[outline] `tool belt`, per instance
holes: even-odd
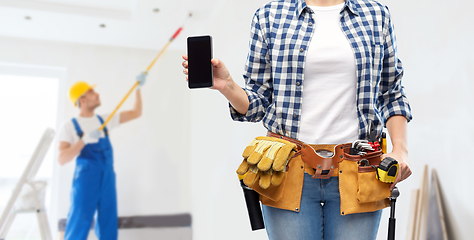
[[[298,140],[270,132],[268,132],[266,136],[278,138],[294,143],[298,146],[298,150],[295,156],[301,155],[302,160],[310,166],[314,171],[312,178],[323,179],[327,179],[332,176],[338,176],[338,171],[337,173],[339,163],[345,159],[346,160],[354,161],[358,163],[362,160],[368,160],[369,165],[379,166],[381,159],[382,151],[380,150],[369,153],[363,156],[357,155],[350,155],[351,143],[339,144],[315,145],[307,144]],[[323,149],[332,152],[333,157],[322,157],[316,152]],[[367,166],[369,167],[362,167],[360,171],[365,172],[374,171],[373,167]]]
[[[294,194],[300,193],[302,189],[302,179],[296,169],[290,169],[293,167],[300,168],[298,164],[292,164],[292,160],[300,158],[305,165],[304,172],[312,175],[312,178],[323,179],[327,179],[333,176],[338,176],[341,202],[341,215],[356,213],[375,211],[389,206],[390,189],[390,184],[381,182],[376,179],[376,169],[372,166],[377,166],[381,163],[382,149],[377,149],[364,155],[350,155],[351,143],[331,145],[311,145],[294,139],[270,132],[268,132],[266,137],[281,139],[296,144],[297,148],[296,153],[292,155],[286,166],[285,177],[281,186],[272,186],[267,189],[263,189],[254,183],[248,186],[257,191],[261,196],[262,203],[266,205],[296,211],[300,209],[286,206],[294,206],[293,202],[301,198],[295,199]],[[321,150],[325,150],[330,155],[321,156]]]

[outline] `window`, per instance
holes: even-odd
[[[0,209],[2,213],[9,199],[44,132],[48,128],[57,129],[59,106],[58,102],[61,85],[61,78],[65,76],[65,70],[61,68],[62,74],[57,75],[57,70],[34,67],[11,65],[0,65],[0,140]],[[41,239],[35,213],[22,213],[17,215],[7,234],[7,239]],[[56,152],[53,148],[55,145],[53,141],[34,180],[42,180],[47,182],[46,203],[46,211],[51,215],[51,191],[53,176],[54,159]],[[53,230],[55,225],[50,219],[49,223]]]

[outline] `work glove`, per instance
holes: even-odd
[[[137,74],[136,80],[140,83],[138,84],[138,88],[139,90],[141,86],[145,83],[148,72],[144,72],[140,73],[138,76]]]
[[[247,146],[242,155],[244,159],[236,172],[240,175],[245,175],[243,181],[248,186],[252,185],[259,179],[259,186],[263,189],[267,189],[271,185],[278,186],[282,183],[288,162],[295,154],[297,150],[297,145],[288,141],[282,139],[271,137],[257,137]]]
[[[99,130],[95,130],[93,131],[83,135],[82,140],[86,146],[88,144],[93,144],[98,142],[101,136],[101,132]]]

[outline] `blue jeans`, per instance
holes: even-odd
[[[320,239],[333,240],[339,239],[364,240],[376,239],[378,229],[382,212],[382,210],[374,212],[344,215],[340,215],[340,205],[339,182],[337,177],[332,177],[326,180],[318,179],[312,179],[309,174],[305,173],[301,203],[299,212],[295,212],[271,207],[267,206],[263,206],[264,221],[268,236],[270,240],[316,240]]]

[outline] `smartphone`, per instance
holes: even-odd
[[[213,86],[213,67],[211,62],[212,56],[212,36],[193,36],[187,38],[188,67],[188,88],[205,88]]]

